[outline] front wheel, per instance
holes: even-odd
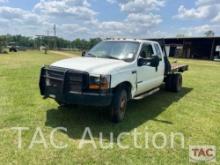
[[[118,123],[120,122],[124,119],[127,106],[128,99],[128,95],[126,90],[122,88],[118,88],[115,93],[111,107],[111,118],[114,123]]]

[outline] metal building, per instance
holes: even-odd
[[[166,51],[169,56],[174,57],[190,58],[201,59],[210,59],[219,58],[220,60],[220,37],[185,37],[181,38],[158,38],[150,39],[165,44]]]

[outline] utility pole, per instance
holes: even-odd
[[[43,38],[47,38],[47,35],[36,35],[36,36],[39,40],[40,44],[39,43],[40,50],[42,45],[42,40]],[[45,43],[44,47],[43,51],[44,49],[44,54],[47,54],[48,47],[45,42],[44,45]]]
[[[54,32],[54,36],[56,37],[56,25],[55,23],[53,28]]]
[[[53,27],[54,35],[54,49],[56,49],[57,45],[56,41],[56,37],[57,33],[56,25],[55,23]]]
[[[47,29],[46,33],[49,38],[50,35],[50,31],[48,30]]]

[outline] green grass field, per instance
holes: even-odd
[[[181,93],[172,93],[162,90],[158,93],[143,100],[130,102],[125,119],[121,124],[112,124],[109,120],[106,110],[86,107],[64,109],[59,107],[53,100],[43,100],[39,93],[38,82],[40,71],[40,67],[44,64],[48,64],[67,57],[49,53],[48,55],[35,51],[28,51],[4,55],[0,55],[0,164],[76,164],[156,164],[165,164],[170,165],[189,164],[189,158],[188,149],[189,145],[215,145],[219,149],[220,143],[220,63],[206,61],[188,60],[177,60],[181,63],[185,63],[190,65],[190,70],[184,74],[184,87]],[[99,143],[99,132],[103,132],[104,144],[108,144],[110,140],[109,132],[113,132],[116,137],[122,132],[132,132],[135,128],[141,132],[146,132],[146,127],[149,134],[153,134],[157,132],[163,132],[168,135],[172,132],[180,132],[184,134],[185,140],[185,147],[183,150],[177,142],[175,149],[171,149],[169,146],[160,150],[153,148],[150,144],[149,148],[136,149],[132,147],[128,149],[120,149],[116,143],[116,138],[114,141],[113,149],[106,150],[99,147],[95,150],[90,144],[81,149],[77,149],[85,127],[90,127],[97,144]],[[37,144],[31,149],[28,148],[37,127],[41,127],[48,146],[46,150],[42,144]],[[50,134],[53,129],[61,126],[66,127],[69,132],[60,131],[55,134],[57,144],[61,142],[68,144],[67,149],[55,149],[50,143]],[[17,149],[17,132],[10,129],[13,127],[28,127],[31,129],[22,133],[22,149]],[[131,136],[124,136],[122,141],[124,145],[133,143]],[[140,135],[138,142],[143,145],[145,137]],[[220,162],[220,155],[217,151],[217,161]]]

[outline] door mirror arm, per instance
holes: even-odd
[[[81,55],[83,57],[87,56],[86,55],[86,51],[83,51]]]

